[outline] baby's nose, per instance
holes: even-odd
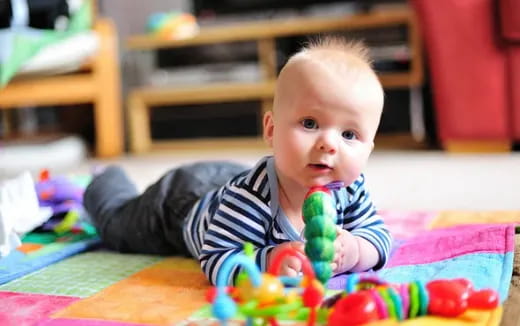
[[[330,154],[335,154],[337,151],[337,137],[331,133],[324,133],[320,138],[318,142],[318,147],[320,151],[326,152]]]

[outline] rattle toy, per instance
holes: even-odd
[[[326,305],[332,307],[327,324],[331,326],[359,325],[384,319],[391,318],[399,321],[426,315],[432,315],[446,317],[457,317],[470,308],[484,310],[496,308],[499,304],[499,299],[496,291],[488,289],[478,291],[473,289],[472,285],[467,279],[437,280],[426,283],[419,281],[403,284],[389,284],[379,279],[373,274],[352,274],[347,280],[346,291],[326,301]]]
[[[246,326],[252,326],[256,320],[260,319],[272,326],[278,326],[278,319],[286,321],[306,321],[308,326],[312,326],[318,323],[331,326],[354,326],[390,318],[399,321],[429,315],[451,318],[459,316],[469,309],[489,310],[496,308],[499,304],[498,292],[490,289],[476,290],[467,279],[435,280],[428,282],[415,281],[404,284],[389,284],[372,273],[352,274],[347,278],[345,290],[338,294],[324,300],[325,291],[323,286],[316,278],[310,262],[301,252],[293,248],[286,248],[273,258],[273,263],[266,273],[262,274],[252,258],[253,246],[247,242],[244,246],[244,254],[238,254],[226,260],[218,274],[216,285],[208,291],[206,298],[212,305],[212,313],[224,326],[228,320],[242,316],[246,317]],[[304,276],[300,278],[278,277],[277,274],[283,261],[288,255],[297,257],[302,263]],[[235,286],[227,286],[232,270],[238,265],[243,268],[237,278]]]
[[[335,206],[335,202],[328,187],[314,187],[309,190],[303,203],[302,212],[304,223],[305,223],[304,236],[306,240],[305,245],[305,253],[311,262],[317,278],[324,284],[329,280],[332,275],[331,263],[333,260],[335,252],[334,247],[334,241],[336,238],[336,226],[337,214]]]
[[[239,313],[246,317],[246,325],[253,325],[254,318],[260,318],[272,326],[278,326],[277,318],[303,320],[307,320],[309,326],[314,325],[318,317],[318,309],[323,299],[324,289],[320,282],[316,279],[310,263],[302,253],[293,248],[287,248],[283,250],[274,258],[273,263],[267,272],[262,274],[254,262],[249,256],[253,250],[251,244],[246,244],[244,250],[247,254],[238,254],[226,260],[217,276],[216,286],[208,291],[206,298],[212,305],[212,313],[224,326],[229,319],[235,317]],[[302,261],[304,278],[276,277],[284,258],[289,255],[297,257]],[[236,287],[226,287],[232,270],[237,265],[242,266],[249,279],[238,276]]]

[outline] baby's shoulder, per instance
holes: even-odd
[[[360,174],[360,176],[349,185],[344,188],[348,194],[352,195],[356,193],[365,189],[365,178],[364,174]]]
[[[334,191],[334,195],[338,208],[343,210],[351,206],[355,206],[359,205],[359,202],[362,201],[369,200],[369,194],[366,188],[365,177],[362,173],[353,183],[345,187],[338,189]]]
[[[252,169],[245,171],[241,174],[236,177],[234,181],[235,185],[248,188],[246,187],[258,188],[262,184],[267,182],[269,178],[268,167],[269,157],[264,157],[256,163]]]
[[[252,169],[245,171],[231,179],[225,187],[225,191],[229,194],[240,194],[247,197],[256,197],[265,202],[269,201],[270,191],[269,173],[267,171],[268,158],[267,157],[260,160]]]

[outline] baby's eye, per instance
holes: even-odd
[[[342,133],[342,137],[347,140],[352,140],[357,138],[356,134],[354,134],[356,133],[350,130],[347,130]]]
[[[306,129],[316,129],[318,128],[318,124],[317,123],[314,119],[306,118],[301,121],[301,125]]]

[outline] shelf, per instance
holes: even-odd
[[[286,20],[273,20],[245,23],[229,24],[231,25],[202,28],[200,33],[191,38],[180,40],[173,40],[163,39],[149,35],[138,35],[129,37],[126,42],[126,46],[132,50],[147,50],[163,48],[170,48],[238,41],[259,40],[263,39],[297,35],[313,34],[339,30],[358,29],[377,28],[409,23],[411,15],[409,9],[401,9],[388,11],[365,14],[358,14],[341,17],[325,18],[290,18]]]
[[[407,72],[383,73],[377,74],[384,88],[389,89],[396,88],[400,88],[413,87],[418,86],[422,84],[422,75],[418,75],[418,74],[412,71],[413,72]]]
[[[216,103],[242,101],[252,100],[271,99],[274,94],[275,86],[275,81],[267,81],[269,82],[246,83],[237,83],[233,82],[181,87],[168,87],[164,86],[158,87],[145,87],[134,89],[131,93],[131,97],[137,97],[148,106],[175,105]],[[412,74],[408,73],[385,73],[379,75],[381,82],[385,88],[406,87],[418,85],[418,81],[414,79]]]
[[[34,80],[31,79],[25,80],[21,83],[14,81],[10,83],[0,91],[0,109],[8,109],[26,105],[32,105],[36,103],[39,105],[61,105],[83,103],[89,103],[96,93],[95,78],[90,74],[72,74],[68,75],[56,76]],[[27,92],[31,93],[30,97],[26,96]]]
[[[249,83],[223,83],[186,87],[177,87],[173,88],[163,87],[149,87],[139,88],[131,92],[131,97],[137,97],[148,106],[188,104],[198,104],[254,100],[273,97],[275,86],[274,80],[269,82]]]
[[[158,140],[153,142],[150,149],[152,151],[158,152],[182,150],[215,150],[220,148],[249,150],[268,153],[269,149],[267,145],[261,137],[234,137],[232,138],[226,137],[220,138],[210,138],[190,139],[168,140]]]
[[[139,35],[128,38],[125,44],[129,50],[153,50],[165,48],[172,48],[241,41],[252,41],[257,43],[258,63],[263,80],[255,83],[234,82],[196,85],[183,87],[175,86],[149,86],[137,88],[130,91],[128,101],[128,110],[131,150],[135,153],[145,152],[151,149],[164,148],[177,148],[183,141],[161,141],[161,145],[151,138],[150,123],[150,111],[152,106],[174,106],[190,104],[201,104],[260,100],[262,114],[271,109],[275,88],[275,82],[278,71],[276,41],[281,37],[316,34],[340,31],[382,28],[402,25],[408,28],[407,46],[411,58],[409,69],[404,71],[384,72],[378,74],[384,89],[401,88],[415,88],[421,86],[423,81],[422,56],[420,40],[414,15],[410,9],[404,8],[338,17],[307,17],[257,21],[202,28],[199,34],[191,38],[180,40],[169,40],[147,35]],[[187,146],[204,146],[199,141],[186,141]],[[210,142],[209,147],[214,147],[216,143]]]

